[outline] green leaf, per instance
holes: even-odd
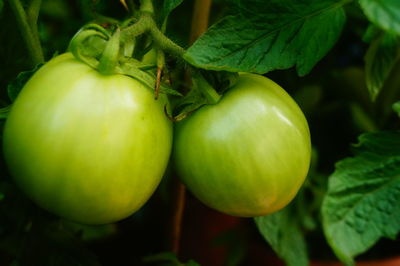
[[[375,100],[382,88],[386,79],[389,75],[399,57],[399,52],[400,38],[394,34],[390,33],[386,33],[382,32],[377,38],[372,41],[368,50],[365,57],[365,63],[366,82],[369,92],[371,99]]]
[[[359,0],[360,5],[368,19],[372,22],[380,27],[385,30],[393,33],[400,34],[400,1],[396,0]]]
[[[70,221],[66,220],[62,220],[61,223],[64,229],[72,233],[76,236],[77,236],[82,240],[86,242],[91,242],[93,241],[105,239],[115,234],[117,230],[116,226],[115,224],[93,225],[88,225],[77,223]]]
[[[400,101],[399,101],[395,103],[394,103],[392,107],[395,112],[400,116]]]
[[[302,76],[310,72],[316,63],[323,58],[336,42],[342,30],[345,20],[345,14],[342,6],[344,1],[328,0],[306,0],[302,1],[292,0],[273,0],[266,3],[260,0],[252,0],[250,4],[245,1],[236,0],[239,10],[235,15],[226,17],[213,26],[190,47],[184,56],[185,60],[197,67],[209,70],[223,70],[235,72],[241,71],[259,73],[265,73],[272,70],[289,68],[296,66],[298,74]]]
[[[143,258],[143,262],[147,263],[158,262],[161,264],[157,264],[160,265],[180,266],[200,266],[199,264],[192,260],[190,260],[186,263],[181,263],[174,252],[162,252],[160,253],[154,254]]]
[[[0,15],[2,11],[3,10],[4,4],[3,0],[0,0]]]
[[[362,38],[363,41],[367,43],[371,43],[372,41],[376,39],[381,35],[382,31],[380,28],[375,25],[371,23],[370,23]]]
[[[7,118],[9,113],[11,109],[11,105],[8,106],[0,108],[0,120],[6,119]]]
[[[164,16],[166,17],[177,7],[184,1],[182,0],[166,0],[164,1],[163,10]]]
[[[328,191],[323,202],[322,213],[324,232],[329,243],[340,260],[348,265],[354,265],[353,258],[367,250],[383,237],[395,238],[400,230],[400,206],[398,202],[400,195],[400,132],[378,132],[364,134],[359,137],[360,143],[354,147],[355,157],[342,160],[336,164],[336,169],[329,181]]]
[[[159,22],[164,23],[168,18],[169,14],[183,2],[183,0],[156,0],[155,3],[155,10],[159,12],[157,15],[157,19]]]
[[[271,246],[276,253],[284,260],[288,266],[305,266],[309,265],[305,240],[297,220],[292,218],[293,212],[293,204],[280,211],[266,216],[258,217],[254,218],[257,226],[260,232],[265,239]]]
[[[43,64],[38,64],[34,69],[22,72],[19,73],[15,80],[8,84],[7,89],[8,95],[11,101],[15,101],[15,100],[25,84],[30,78]]]

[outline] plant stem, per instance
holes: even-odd
[[[167,37],[156,27],[151,27],[151,33],[153,38],[157,45],[161,47],[162,49],[167,51],[179,58],[182,57],[185,52],[185,50]]]
[[[33,66],[44,62],[44,58],[38,35],[37,34],[36,22],[40,6],[41,1],[33,0],[31,7],[30,16],[31,21],[28,21],[28,17],[20,1],[21,0],[10,0],[9,2],[12,9],[15,15],[19,29],[20,29],[22,37],[28,50],[31,60]],[[35,23],[33,25],[32,23],[34,19]]]
[[[215,104],[219,102],[221,98],[221,94],[220,96],[216,91],[203,77],[199,75],[195,78],[194,82],[198,83],[198,87],[202,88],[202,92],[205,97],[207,98],[207,102],[210,103]]]
[[[43,0],[32,0],[26,12],[28,20],[29,23],[32,31],[32,33],[38,46],[41,48],[39,36],[37,23],[41,5],[42,1]]]
[[[186,191],[185,187],[179,180],[175,180],[174,186],[175,188],[174,193],[175,191],[175,196],[173,204],[174,208],[172,216],[171,240],[171,251],[178,255],[180,250],[180,246],[181,234],[183,216],[185,205]]]
[[[122,30],[121,35],[121,41],[125,42],[128,39],[134,38],[148,31],[150,26],[150,21],[147,16],[142,15],[135,24],[132,25]]]
[[[32,26],[30,27],[36,26],[39,14],[41,4],[42,0],[32,0],[26,12],[29,24]]]
[[[190,37],[189,44],[191,44],[200,36],[207,30],[208,26],[209,15],[211,6],[212,0],[196,0],[194,4],[191,32]]]
[[[178,255],[180,250],[180,244],[182,223],[184,211],[186,196],[186,190],[184,185],[180,182],[177,179],[175,185],[176,196],[173,203],[175,208],[173,214],[172,218],[171,239],[171,251]],[[195,41],[195,36],[200,36],[197,34],[201,34],[207,29],[208,23],[209,11],[211,7],[211,0],[196,0],[194,7],[194,12],[192,23],[190,38],[190,44]],[[198,23],[199,21],[195,20],[195,16],[203,23]],[[189,74],[187,73],[186,77],[189,77]]]
[[[153,5],[152,0],[141,0],[140,3],[140,10],[146,12],[148,12],[152,14],[154,13],[154,9]]]
[[[122,37],[121,38],[122,41],[126,41],[129,38],[134,38],[149,31],[152,36],[154,41],[158,47],[169,52],[173,55],[179,58],[183,55],[185,51],[183,48],[176,44],[166,36],[159,30],[150,13],[146,12],[141,14],[137,22],[134,24],[124,29],[121,33]]]

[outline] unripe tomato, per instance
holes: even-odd
[[[154,100],[153,92],[135,79],[122,75],[103,75],[86,65],[78,61],[70,54],[63,54],[53,59],[39,70],[25,86],[13,105],[5,126],[4,137],[4,155],[10,171],[16,182],[28,196],[40,206],[60,216],[77,222],[89,224],[101,224],[113,222],[125,218],[141,207],[149,198],[161,180],[169,158],[172,142],[172,125],[165,115],[163,109],[166,99]]]
[[[253,74],[241,74],[237,82],[222,98],[217,104],[204,106],[177,125],[174,143],[174,160],[179,174],[182,180],[193,194],[205,204],[219,211],[236,216],[251,217],[265,215],[276,211],[287,205],[294,197],[303,183],[307,174],[310,162],[311,152],[310,136],[307,122],[303,114],[295,102],[282,88],[272,81],[262,76]]]

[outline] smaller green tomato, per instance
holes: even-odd
[[[295,102],[282,88],[272,81],[260,75],[248,74],[240,74],[237,82],[221,99],[217,104],[204,106],[176,126],[173,155],[177,170],[182,180],[193,194],[204,203],[212,208],[234,216],[251,217],[265,215],[280,210],[294,198],[304,181],[310,164],[311,150],[310,136],[307,122],[303,114]]]
[[[40,69],[27,83],[13,105],[5,125],[3,142],[5,159],[9,169],[16,182],[27,195],[40,206],[64,218],[86,224],[103,224],[118,221],[130,215],[141,207],[150,197],[160,182],[168,162],[172,144],[172,125],[164,113],[165,98],[156,101],[151,90],[135,79],[122,75],[103,75],[67,53],[54,58]]]

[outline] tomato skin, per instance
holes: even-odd
[[[13,106],[6,122],[4,133],[4,155],[10,172],[16,182],[27,195],[40,206],[62,217],[85,224],[102,224],[114,222],[127,217],[142,206],[152,194],[161,180],[169,159],[172,143],[172,124],[166,117],[163,110],[166,98],[155,101],[152,91],[138,81],[123,75],[103,75],[75,59],[71,54],[67,53],[54,58],[39,70],[24,87]]]
[[[238,81],[221,99],[217,104],[204,106],[177,125],[174,141],[173,155],[177,170],[183,182],[197,198],[210,207],[233,216],[252,217],[264,215],[277,211],[287,205],[294,197],[303,183],[307,174],[310,162],[311,152],[310,136],[307,122],[302,112],[290,96],[278,85],[265,77],[253,74],[240,74]]]

